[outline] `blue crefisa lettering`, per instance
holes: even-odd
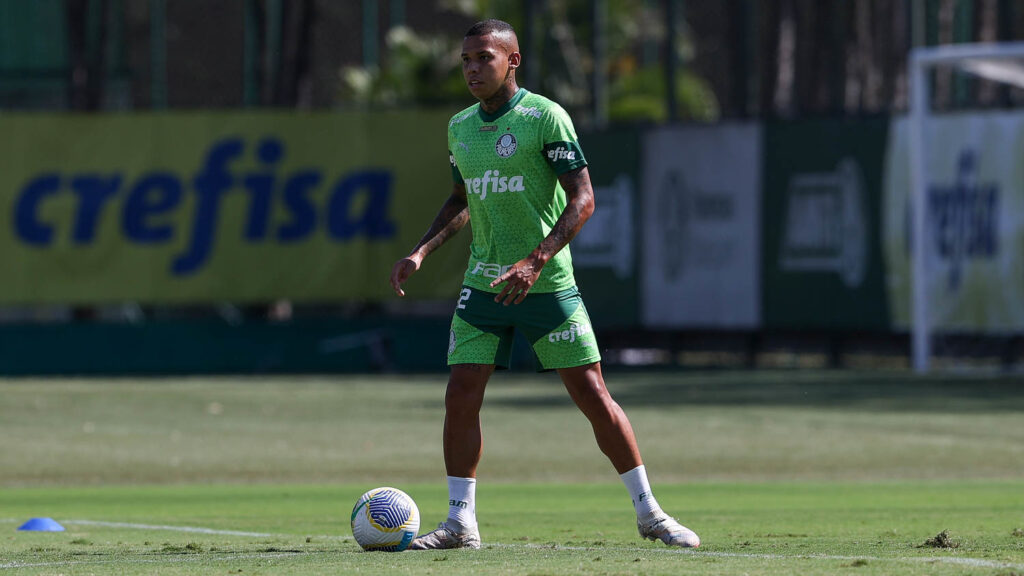
[[[246,141],[235,136],[212,143],[195,175],[188,179],[166,171],[151,171],[127,182],[122,172],[69,174],[53,172],[41,173],[26,181],[15,201],[13,231],[22,243],[44,249],[64,237],[74,245],[87,246],[94,242],[103,221],[119,217],[120,231],[130,243],[153,246],[165,244],[186,236],[185,249],[171,258],[170,269],[175,276],[191,275],[202,269],[215,250],[222,202],[227,194],[244,193],[248,201],[241,238],[248,243],[274,242],[295,243],[311,237],[319,226],[325,226],[329,238],[341,242],[362,238],[379,241],[394,237],[397,228],[390,216],[393,176],[387,169],[362,170],[339,176],[330,186],[324,206],[317,206],[315,193],[326,184],[323,172],[313,167],[281,175],[280,164],[286,155],[285,145],[277,138],[265,138],[255,147],[256,168],[241,174],[231,166],[246,156]],[[47,202],[62,197],[72,198],[73,212],[69,230],[63,230],[60,222],[47,220]],[[184,223],[179,216],[189,194],[193,195],[192,212]]]
[[[97,175],[85,175],[72,178],[71,183],[71,188],[77,195],[79,200],[73,232],[73,240],[75,244],[89,244],[95,239],[97,227],[105,204],[115,196],[121,184],[121,175],[115,175],[106,177]]]
[[[36,177],[25,186],[16,202],[14,217],[14,228],[18,237],[28,244],[39,246],[51,244],[54,234],[53,226],[45,224],[39,220],[40,204],[43,200],[58,193],[61,186],[60,178],[57,174],[47,173]]]
[[[383,239],[392,237],[395,233],[394,224],[388,220],[387,216],[391,187],[391,174],[385,171],[367,171],[354,174],[338,183],[330,199],[328,211],[328,230],[331,237],[341,240],[347,240],[363,234],[370,239]],[[362,204],[362,213],[352,214],[353,206]]]
[[[181,182],[171,173],[154,173],[140,179],[133,187],[125,201],[123,211],[123,226],[126,237],[135,242],[143,244],[154,244],[169,241],[173,236],[173,225],[168,222],[159,223],[156,218],[169,213],[179,206],[182,200],[183,192]]]
[[[190,246],[185,253],[175,258],[172,263],[172,272],[176,275],[185,275],[196,272],[206,260],[212,248],[215,227],[220,206],[220,197],[234,186],[234,179],[227,168],[227,164],[242,154],[244,145],[241,139],[232,138],[213,145],[208,153],[204,166],[193,180],[194,190],[197,198]]]
[[[308,194],[319,185],[322,179],[321,174],[311,171],[297,173],[290,178],[284,188],[284,202],[290,217],[290,221],[280,226],[277,231],[277,239],[283,242],[293,242],[301,240],[307,237],[316,229],[316,208]]]
[[[978,159],[973,150],[963,150],[958,159],[956,178],[952,184],[932,184],[928,190],[928,205],[932,240],[939,256],[950,264],[948,283],[949,291],[959,290],[964,264],[973,260],[995,259],[999,253],[998,225],[1000,212],[1000,190],[996,182],[982,182],[978,177]]]

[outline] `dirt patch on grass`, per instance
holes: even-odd
[[[934,537],[927,539],[921,547],[925,547],[949,549],[954,549],[960,547],[960,542],[952,538],[947,530],[943,530]]]

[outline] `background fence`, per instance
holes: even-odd
[[[906,104],[906,55],[911,45],[1018,38],[1024,34],[1024,11],[1009,1],[765,1],[417,2],[240,0],[212,3],[182,0],[2,0],[0,6],[0,218],[9,223],[0,239],[0,265],[8,271],[0,291],[0,371],[7,373],[298,372],[443,369],[443,337],[466,255],[467,233],[433,256],[400,302],[386,285],[390,265],[415,243],[448,192],[443,126],[450,114],[469,103],[456,58],[463,31],[481,16],[501,16],[518,27],[524,56],[519,83],[564,103],[578,124],[597,192],[597,213],[573,244],[578,279],[611,364],[724,365],[851,365],[883,356],[905,366],[906,295],[892,287],[907,275],[906,189],[899,180],[906,153],[899,117]],[[971,109],[974,125],[1003,121],[980,109],[997,108],[1016,126],[1019,90],[945,72],[933,76],[937,109]],[[1015,149],[960,142],[952,128],[945,163],[953,167],[966,152],[979,167],[998,163]],[[1017,280],[1024,244],[1011,238],[964,257],[991,260],[995,250],[1010,264],[997,273]],[[994,354],[1016,358],[1024,319],[1008,315]],[[991,222],[1020,217],[1016,199],[994,204]],[[965,325],[985,331],[987,325],[966,311]],[[528,352],[519,346],[518,364],[530,365]],[[1000,185],[1010,199],[1020,182]]]

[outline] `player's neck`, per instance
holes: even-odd
[[[496,112],[512,99],[519,90],[518,86],[513,78],[508,82],[504,83],[500,89],[491,96],[480,101],[480,105],[482,110],[487,113],[492,114]]]

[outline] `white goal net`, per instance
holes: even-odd
[[[912,338],[913,368],[919,372],[964,368],[1020,369],[1024,328],[1024,105],[1024,43],[939,46],[914,50],[909,60],[910,108],[905,130],[910,193],[909,208],[909,269],[903,285]]]

